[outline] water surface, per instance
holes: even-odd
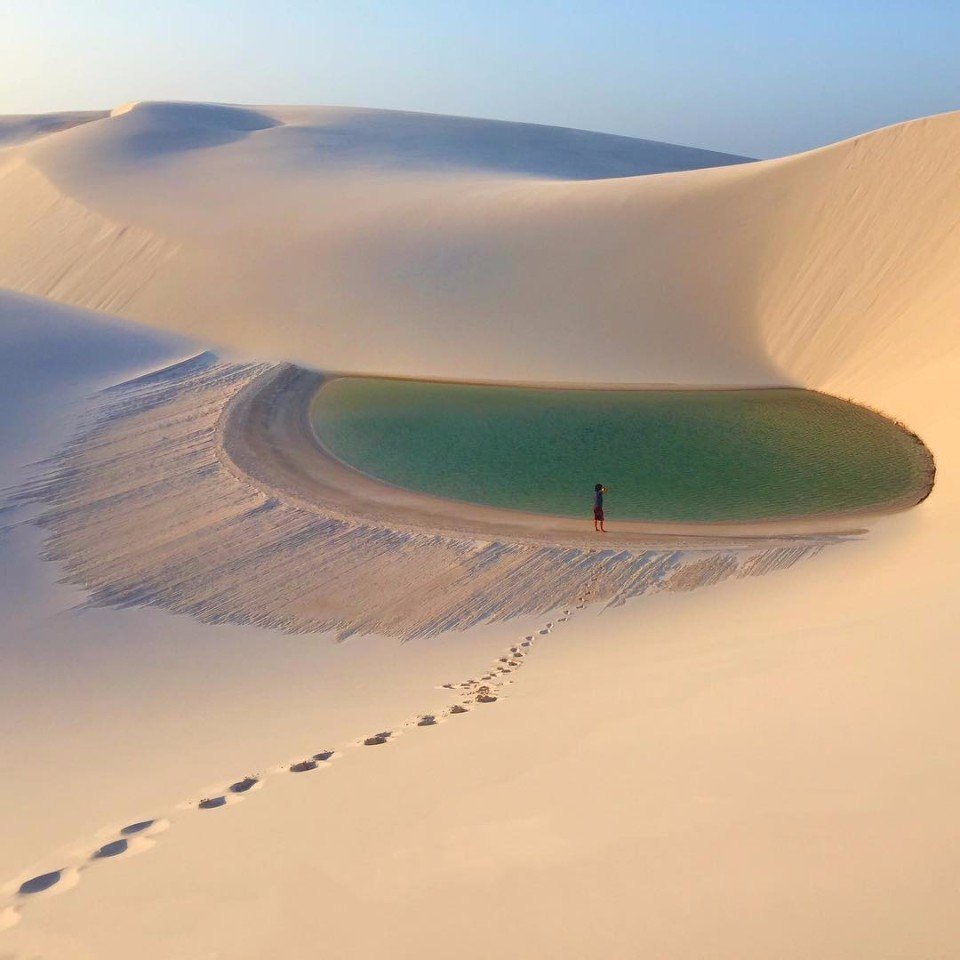
[[[446,498],[546,514],[590,517],[594,483],[601,482],[610,489],[604,503],[608,518],[667,521],[733,521],[806,516],[868,508],[926,495],[933,475],[929,452],[913,435],[872,411],[826,395],[796,389],[600,391],[485,386],[364,378],[339,378],[327,382],[316,396],[312,414],[319,439],[336,457],[365,473],[395,485]]]

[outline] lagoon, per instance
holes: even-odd
[[[541,514],[591,517],[593,484],[601,482],[610,489],[605,502],[608,519],[690,522],[744,521],[804,517],[910,505],[928,494],[933,478],[932,457],[916,436],[871,410],[827,395],[799,389],[661,390],[587,390],[475,385],[354,377],[328,379],[314,398],[311,414],[318,440],[333,455],[351,467],[387,483],[444,498]]]

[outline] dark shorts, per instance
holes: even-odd
[[[604,513],[602,507],[596,506],[598,507],[594,507],[594,517],[595,521],[604,521]]]

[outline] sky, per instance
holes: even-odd
[[[198,100],[255,104],[333,104],[403,109],[553,124],[668,141],[756,157],[778,156],[817,146],[906,119],[960,108],[960,0],[764,0],[713,0],[548,2],[544,0],[337,0],[163,0],[153,5],[122,0],[0,0],[0,113],[33,113],[72,109],[103,109],[136,99]]]

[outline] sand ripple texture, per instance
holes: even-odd
[[[69,581],[88,589],[90,605],[155,605],[211,623],[250,623],[292,632],[380,633],[407,639],[572,605],[589,585],[593,602],[616,604],[653,591],[684,590],[788,567],[817,553],[836,538],[824,535],[732,539],[728,545],[669,544],[597,547],[588,538],[471,535],[468,529],[446,529],[426,512],[409,511],[412,522],[400,522],[403,513],[372,496],[358,495],[359,511],[351,513],[351,496],[316,474],[346,467],[327,463],[314,443],[300,443],[316,461],[297,471],[296,444],[277,434],[275,421],[289,408],[277,398],[290,395],[302,409],[292,428],[305,430],[309,419],[304,391],[313,392],[320,376],[289,366],[225,362],[208,353],[103,392],[94,414],[63,452],[41,465],[39,475],[14,495],[42,506],[37,522],[47,531],[45,557],[62,562]]]

